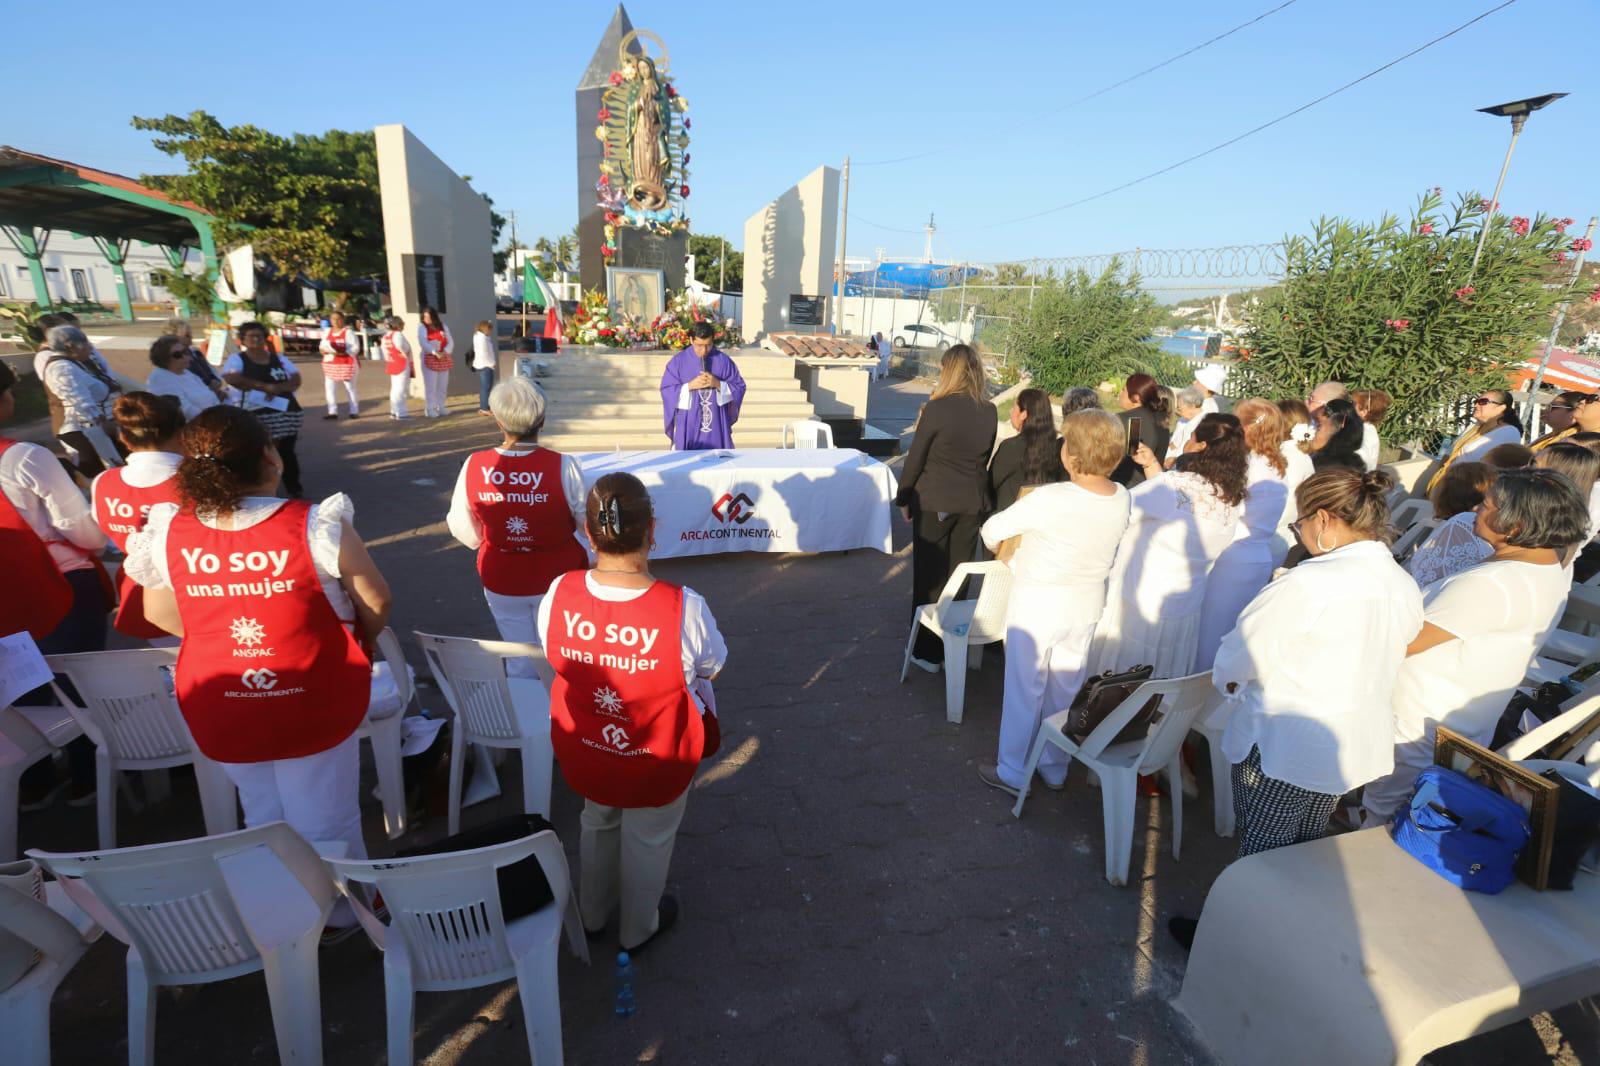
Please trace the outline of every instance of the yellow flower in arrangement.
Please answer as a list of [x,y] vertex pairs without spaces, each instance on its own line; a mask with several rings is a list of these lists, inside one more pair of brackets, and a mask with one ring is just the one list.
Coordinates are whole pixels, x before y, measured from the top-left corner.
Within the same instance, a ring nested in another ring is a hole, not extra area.
[[679,112],[686,112],[688,108],[688,103],[686,98],[678,96],[673,98],[673,105]]
[[614,240],[616,232],[615,227],[608,223],[604,228],[605,239],[609,242]]
[[605,141],[607,136],[606,127],[602,125],[595,128],[595,135],[600,141]]

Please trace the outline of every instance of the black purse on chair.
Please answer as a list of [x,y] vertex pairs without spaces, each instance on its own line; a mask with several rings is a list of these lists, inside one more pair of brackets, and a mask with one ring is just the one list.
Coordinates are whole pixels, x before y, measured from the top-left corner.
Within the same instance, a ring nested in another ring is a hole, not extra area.
[[[1087,680],[1076,695],[1070,707],[1065,732],[1080,741],[1096,728],[1140,685],[1152,678],[1153,666],[1139,665],[1125,671],[1106,671]],[[1162,697],[1155,696],[1129,720],[1111,743],[1120,743],[1143,739]]]

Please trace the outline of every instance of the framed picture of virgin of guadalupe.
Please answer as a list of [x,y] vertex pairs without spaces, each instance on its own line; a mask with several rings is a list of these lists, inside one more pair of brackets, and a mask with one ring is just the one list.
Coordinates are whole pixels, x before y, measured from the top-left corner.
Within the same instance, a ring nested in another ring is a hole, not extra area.
[[607,271],[607,300],[613,316],[620,314],[647,325],[665,311],[665,275],[662,269],[608,266]]

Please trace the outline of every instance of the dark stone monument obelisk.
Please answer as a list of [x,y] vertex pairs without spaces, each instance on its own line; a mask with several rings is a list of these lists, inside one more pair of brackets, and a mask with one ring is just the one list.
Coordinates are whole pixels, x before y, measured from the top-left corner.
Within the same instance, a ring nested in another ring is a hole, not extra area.
[[[593,135],[610,74],[617,68],[620,43],[634,29],[623,6],[619,4],[576,89],[576,116],[580,280],[584,289],[606,290],[606,264],[601,251],[603,243],[603,212],[597,205],[596,185],[605,145]],[[684,288],[688,236],[685,231],[662,236],[629,226],[617,226],[615,266],[662,269],[667,293]],[[629,46],[632,53],[639,54],[642,50],[636,41]]]
[[[596,187],[605,146],[593,135],[609,76],[617,67],[619,47],[633,27],[623,6],[619,4],[576,88],[576,121],[578,196],[578,233],[581,283],[584,289],[605,289],[605,264],[601,251],[603,243],[603,212],[597,205]],[[640,47],[635,43],[630,50],[637,52]]]

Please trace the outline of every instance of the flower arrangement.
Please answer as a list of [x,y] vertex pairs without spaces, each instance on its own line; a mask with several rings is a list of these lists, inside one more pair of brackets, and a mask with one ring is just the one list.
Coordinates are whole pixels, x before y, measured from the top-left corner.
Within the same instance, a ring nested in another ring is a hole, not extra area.
[[600,290],[591,290],[584,293],[575,312],[564,321],[565,340],[574,345],[626,348],[648,341],[650,335],[641,329],[638,322],[625,315],[613,315],[608,305],[605,293]]
[[680,291],[669,298],[666,310],[650,323],[649,331],[657,347],[673,351],[682,350],[690,345],[689,329],[696,324],[703,322],[710,323],[715,331],[713,342],[719,346],[738,343],[730,322],[719,314],[716,308],[697,305],[687,291]]
[[610,310],[604,291],[596,289],[585,292],[576,311],[565,320],[565,340],[574,345],[619,348],[661,348],[676,352],[690,345],[689,329],[700,321],[710,323],[715,331],[714,343],[720,346],[738,344],[738,338],[731,323],[714,308],[696,305],[686,290],[670,295],[666,310],[647,323]]

